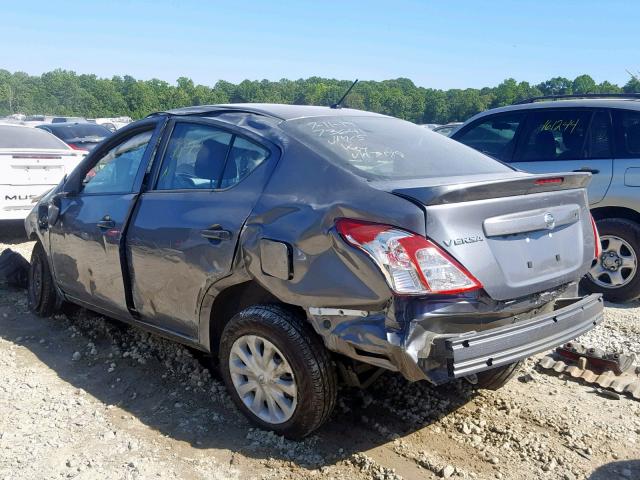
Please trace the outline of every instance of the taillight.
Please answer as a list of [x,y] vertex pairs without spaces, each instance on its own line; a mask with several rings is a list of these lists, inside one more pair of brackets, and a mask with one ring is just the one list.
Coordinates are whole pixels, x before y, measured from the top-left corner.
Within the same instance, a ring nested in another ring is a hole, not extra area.
[[68,143],[68,146],[72,148],[71,149],[78,151],[85,152],[83,153],[88,153],[88,150],[84,148],[79,146],[72,143]]
[[594,256],[595,259],[599,259],[600,256],[602,252],[601,247],[601,242],[599,234],[596,223],[593,217],[591,215],[590,217],[591,223],[593,231],[594,239],[595,243]]
[[424,294],[429,293],[452,294],[479,289],[483,286],[466,269],[439,247],[422,236],[388,225],[378,224],[349,219],[339,219],[336,223],[337,230],[348,243],[367,253],[381,270],[393,291],[399,294]]

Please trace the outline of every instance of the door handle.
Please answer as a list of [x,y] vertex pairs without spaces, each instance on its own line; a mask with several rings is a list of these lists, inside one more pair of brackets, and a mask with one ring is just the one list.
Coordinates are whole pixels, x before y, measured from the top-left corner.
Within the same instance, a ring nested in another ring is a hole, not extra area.
[[601,171],[598,169],[594,169],[587,167],[582,167],[579,169],[573,170],[573,172],[581,172],[595,174],[597,174]]
[[211,226],[207,229],[201,230],[201,236],[208,239],[217,240],[227,240],[231,239],[231,231],[223,229],[220,225],[216,224]]
[[97,227],[100,229],[111,229],[115,227],[115,223],[111,218],[109,215],[105,215],[101,221],[97,222]]

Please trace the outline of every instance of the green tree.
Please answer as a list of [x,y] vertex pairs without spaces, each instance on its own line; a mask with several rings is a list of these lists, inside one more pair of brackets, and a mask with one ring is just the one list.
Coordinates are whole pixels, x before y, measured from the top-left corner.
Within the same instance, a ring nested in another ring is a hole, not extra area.
[[564,95],[573,93],[573,82],[567,78],[561,77],[555,77],[542,83],[537,86],[544,95]]
[[585,74],[586,75],[581,75],[575,78],[573,82],[572,89],[574,94],[582,94],[597,93],[596,91],[597,89],[595,81],[590,76]]
[[[91,117],[127,115],[137,119],[154,112],[190,105],[216,104],[235,102],[258,102],[321,105],[327,106],[337,102],[353,81],[315,77],[293,80],[245,80],[237,84],[221,80],[212,86],[198,85],[183,75],[174,84],[158,79],[138,80],[130,76],[105,78],[58,69],[34,77],[25,73],[0,70],[0,116],[12,113],[74,115]],[[534,86],[511,78],[494,87],[441,90],[419,87],[406,77],[381,81],[361,81],[344,101],[345,106],[388,114],[419,123],[444,123],[456,120],[465,120],[476,113],[491,107],[503,106],[534,96],[572,93],[611,92],[640,92],[640,82],[637,77],[631,78],[623,88],[605,81],[597,85],[589,75],[581,75],[572,81],[562,77],[556,77]]]

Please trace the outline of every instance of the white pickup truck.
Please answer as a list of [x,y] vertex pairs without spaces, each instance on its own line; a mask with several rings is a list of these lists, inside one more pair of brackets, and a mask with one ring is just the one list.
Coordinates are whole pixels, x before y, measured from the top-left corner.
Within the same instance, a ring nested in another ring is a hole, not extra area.
[[16,220],[26,218],[33,206],[32,200],[41,195],[56,185],[83,159],[87,152],[75,150],[53,135],[43,130],[19,125],[0,124],[0,220]]

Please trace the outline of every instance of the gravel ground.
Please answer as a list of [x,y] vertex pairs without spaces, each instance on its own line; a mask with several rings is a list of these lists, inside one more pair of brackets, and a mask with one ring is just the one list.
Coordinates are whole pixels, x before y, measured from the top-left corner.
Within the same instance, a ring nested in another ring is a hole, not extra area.
[[[442,478],[507,479],[640,479],[640,402],[624,397],[617,401],[598,394],[595,389],[560,376],[550,376],[536,369],[534,358],[526,362],[519,377],[498,392],[474,392],[464,380],[436,390],[425,383],[411,384],[389,373],[366,391],[341,389],[335,415],[316,435],[297,443],[251,427],[233,405],[218,377],[208,369],[206,358],[186,348],[81,309],[44,320],[28,313],[25,292],[0,285],[0,479],[76,478],[81,479],[135,479],[158,478],[210,479],[245,478],[272,479],[322,478],[333,479],[419,479]],[[605,322],[580,340],[585,344],[640,354],[640,302],[624,305],[607,305]],[[0,228],[0,251],[9,247],[29,258],[33,243],[22,240],[19,229]]]

